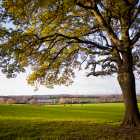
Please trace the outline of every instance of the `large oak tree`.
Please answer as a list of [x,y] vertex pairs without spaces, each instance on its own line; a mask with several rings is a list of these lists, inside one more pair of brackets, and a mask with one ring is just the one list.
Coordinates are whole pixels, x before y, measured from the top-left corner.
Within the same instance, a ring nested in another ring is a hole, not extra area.
[[[0,38],[1,43],[0,48],[0,60],[3,73],[7,73],[7,77],[15,77],[16,73],[23,72],[25,67],[31,66],[33,72],[28,77],[27,82],[31,85],[37,86],[39,84],[45,85],[46,87],[51,88],[55,85],[59,85],[63,84],[68,85],[72,83],[75,76],[74,69],[78,68],[80,69],[82,64],[86,62],[86,68],[89,68],[89,72],[87,76],[93,75],[94,76],[112,75],[113,73],[117,73],[119,83],[123,93],[125,108],[125,116],[122,124],[136,126],[140,127],[140,117],[136,97],[134,70],[136,69],[136,65],[139,61],[139,51],[140,25],[140,8],[138,0],[5,0],[1,0],[0,22],[2,23],[1,27]],[[15,26],[14,30],[11,28],[7,29],[2,26],[5,23],[12,22]]]

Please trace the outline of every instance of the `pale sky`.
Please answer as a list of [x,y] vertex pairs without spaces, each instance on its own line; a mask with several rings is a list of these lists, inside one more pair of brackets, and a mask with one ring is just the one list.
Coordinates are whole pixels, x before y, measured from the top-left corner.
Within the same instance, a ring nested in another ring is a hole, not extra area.
[[43,86],[40,86],[39,90],[35,92],[34,91],[34,87],[27,85],[26,76],[28,74],[28,70],[27,69],[27,73],[23,73],[19,74],[16,78],[7,79],[5,74],[0,73],[0,95],[44,95],[63,94],[75,94],[79,95],[90,94],[108,94],[117,93],[121,93],[121,91],[118,83],[116,77],[104,77],[104,79],[101,77],[92,77],[94,76],[86,77],[86,76],[84,71],[79,71],[77,70],[76,74],[76,78],[74,79],[74,83],[68,87],[61,85],[63,86],[54,86],[54,89],[49,89]]
[[[34,87],[27,85],[26,76],[29,72],[31,70],[27,70],[27,73],[23,73],[19,74],[16,78],[8,79],[6,77],[6,75],[5,75],[0,72],[0,95],[45,95],[64,94],[73,94],[78,95],[105,94],[112,94],[121,93],[121,90],[118,83],[117,78],[114,74],[114,77],[106,76],[103,78],[99,76],[100,77],[89,76],[91,77],[86,77],[85,72],[84,70],[78,71],[77,69],[76,73],[76,77],[72,86],[70,85],[69,87],[61,86],[55,86],[54,89],[49,89],[45,87],[41,86],[37,92],[34,92]],[[140,81],[137,81],[137,94],[140,90]]]

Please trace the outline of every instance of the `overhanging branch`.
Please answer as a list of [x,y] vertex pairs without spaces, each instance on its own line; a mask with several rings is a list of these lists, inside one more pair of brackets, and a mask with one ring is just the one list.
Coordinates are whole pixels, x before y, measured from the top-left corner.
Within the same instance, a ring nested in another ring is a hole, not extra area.
[[107,10],[105,6],[101,3],[101,0],[97,0],[99,1],[97,2],[104,11],[105,12],[107,12]]
[[96,24],[98,25],[94,25],[91,29],[91,30],[96,29],[100,29],[100,24]]
[[95,30],[81,36],[86,36],[97,32],[101,30],[99,29],[97,29]]
[[77,41],[76,43],[84,43],[89,45],[93,45],[91,46],[92,48],[95,47],[102,50],[107,50],[111,51],[112,50],[108,47],[105,47],[97,44],[97,43],[89,41],[83,40],[80,39],[76,37],[72,37],[61,34],[57,33],[57,35],[68,39],[73,39]]
[[128,2],[130,1],[127,0],[123,0],[127,5],[131,6],[132,4]]
[[137,42],[140,37],[140,29],[139,31],[132,40],[132,46]]
[[140,6],[139,6],[134,16],[132,17],[131,22],[132,24],[134,21],[140,13]]
[[94,6],[96,7],[92,10],[99,22],[102,27],[102,29],[103,29],[107,32],[109,36],[115,43],[115,44],[119,44],[120,43],[118,38],[110,26],[108,25],[103,17],[100,12],[97,6],[97,5]]
[[[86,9],[94,9],[95,5],[95,0],[92,1],[94,2],[89,2],[90,4],[90,6],[87,6],[86,4],[86,6],[83,4],[79,2],[76,1],[78,0],[75,0],[75,3],[79,6]],[[86,3],[87,3],[87,2],[86,1]],[[92,5],[91,6],[91,4],[92,4]]]

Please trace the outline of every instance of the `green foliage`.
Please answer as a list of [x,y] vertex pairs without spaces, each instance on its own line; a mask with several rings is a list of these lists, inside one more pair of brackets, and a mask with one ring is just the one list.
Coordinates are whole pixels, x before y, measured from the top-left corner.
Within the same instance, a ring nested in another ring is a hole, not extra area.
[[[81,69],[81,66],[85,61],[87,64],[86,68],[90,68],[90,70],[87,74],[87,76],[94,75],[94,76],[103,75],[110,75],[117,71],[119,67],[123,67],[125,60],[123,53],[124,51],[129,52],[134,47],[138,40],[140,35],[139,18],[140,7],[138,5],[138,0],[129,1],[119,0],[98,0],[98,2],[86,0],[35,0],[17,0],[13,1],[9,0],[1,0],[0,21],[1,24],[0,29],[0,42],[1,40],[0,48],[1,56],[0,60],[3,73],[7,74],[7,78],[15,77],[17,73],[25,71],[25,67],[31,66],[33,72],[28,75],[27,81],[29,85],[37,86],[38,83],[44,85],[49,88],[53,88],[54,85],[59,85],[63,84],[67,86],[73,83],[73,79],[75,76],[74,69],[78,68]],[[7,24],[10,22],[15,25],[16,29],[7,29],[3,26],[5,22]],[[102,68],[97,71],[95,67],[98,65]]]

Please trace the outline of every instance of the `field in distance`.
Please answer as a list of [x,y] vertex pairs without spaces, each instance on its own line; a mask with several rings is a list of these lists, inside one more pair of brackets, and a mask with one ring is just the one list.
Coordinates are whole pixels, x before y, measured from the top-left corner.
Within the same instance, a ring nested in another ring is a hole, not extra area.
[[85,104],[82,106],[79,104],[74,104],[71,106],[67,104],[66,106],[60,105],[34,106],[30,105],[0,105],[0,140],[15,139],[23,139],[21,140],[28,139],[83,139],[87,139],[85,138],[94,139],[131,139],[140,138],[140,133],[138,129],[124,128],[121,128],[120,125],[123,119],[125,110],[124,109],[124,103],[106,103],[102,104]]
[[[85,100],[93,102],[94,101],[99,99],[97,98],[75,98],[78,100]],[[44,100],[49,100],[54,101],[55,100],[59,102],[60,98],[57,98],[53,99],[46,99]]]

